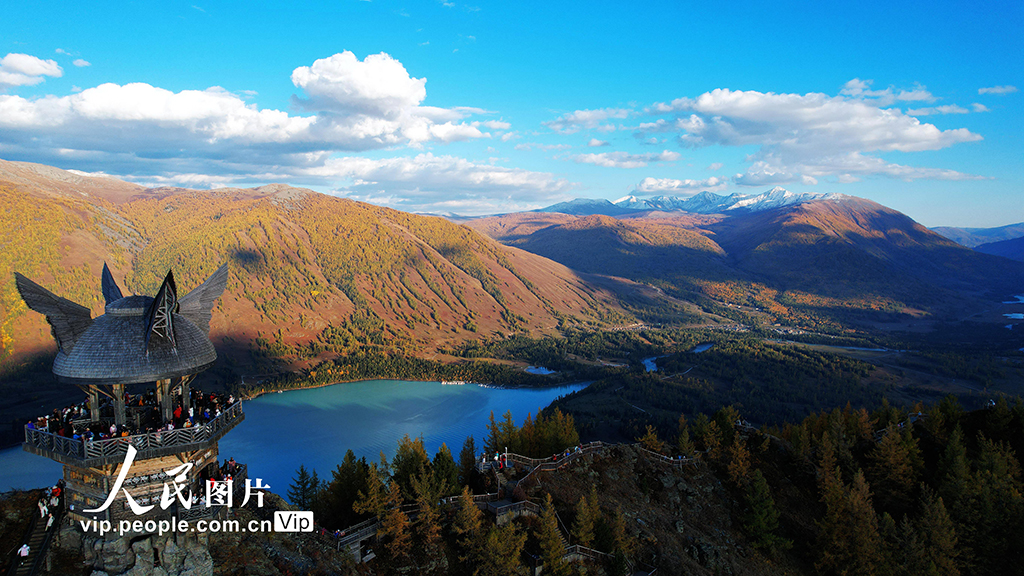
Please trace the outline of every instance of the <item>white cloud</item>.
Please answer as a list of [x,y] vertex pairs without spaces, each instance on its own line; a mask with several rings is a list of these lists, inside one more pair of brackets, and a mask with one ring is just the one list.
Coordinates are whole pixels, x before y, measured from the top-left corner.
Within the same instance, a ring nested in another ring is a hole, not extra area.
[[83,59],[80,58],[73,61],[73,65],[77,67],[86,67],[91,66],[91,63]]
[[601,147],[608,146],[611,144],[607,141],[605,141],[593,138],[588,141],[587,146],[590,147]]
[[691,195],[700,191],[714,191],[724,189],[728,183],[727,179],[716,177],[712,177],[702,180],[695,180],[689,179],[681,180],[665,178],[659,179],[647,177],[634,187],[633,194],[645,195],[671,193],[677,195]]
[[974,112],[979,113],[988,112],[991,110],[986,106],[979,103],[973,103],[972,106]]
[[[385,54],[373,55],[360,62],[347,52],[295,70],[295,84],[308,90],[302,105],[318,109],[315,114],[300,116],[273,109],[262,109],[247,101],[249,94],[237,95],[218,87],[174,92],[143,83],[102,85],[67,96],[48,96],[32,99],[0,94],[0,130],[5,131],[5,153],[33,154],[42,160],[68,154],[63,149],[86,153],[98,152],[135,157],[140,164],[169,164],[158,159],[177,158],[176,171],[201,173],[196,166],[186,166],[191,158],[196,165],[209,158],[246,163],[254,157],[271,164],[294,164],[302,154],[376,149],[399,146],[419,147],[428,142],[444,143],[491,136],[485,130],[494,127],[505,129],[509,124],[496,120],[465,124],[464,117],[488,111],[473,107],[443,108],[419,105],[425,96],[425,79],[412,79],[401,64]],[[38,73],[61,70],[37,59],[7,57],[3,60],[5,68]]]
[[619,151],[613,152],[581,154],[569,157],[575,162],[593,164],[606,167],[625,168],[634,168],[645,167],[651,162],[668,162],[677,160],[682,156],[675,152],[666,150],[658,153],[633,154]]
[[302,175],[326,181],[349,181],[341,187],[347,197],[373,202],[389,197],[391,205],[406,210],[459,210],[476,213],[492,211],[499,206],[522,205],[532,202],[550,202],[579,186],[552,174],[471,162],[463,158],[426,153],[411,157],[373,159],[358,157],[330,158],[320,166],[303,169]]
[[570,134],[586,129],[592,129],[604,132],[616,130],[613,125],[602,123],[610,119],[620,119],[627,118],[632,111],[628,109],[613,108],[591,110],[579,110],[566,114],[554,120],[541,123],[559,133]]
[[724,165],[724,164],[720,162],[716,162],[711,164],[706,168],[706,169],[710,171],[717,171],[721,169]]
[[819,178],[832,177],[839,183],[853,183],[869,176],[882,176],[907,181],[922,179],[947,180],[955,181],[988,179],[986,177],[943,169],[913,167],[887,162],[882,159],[857,153],[851,153],[836,156],[816,158],[790,165],[782,165],[773,158],[754,162],[746,173],[735,174],[732,182],[742,186],[761,186],[783,184],[800,180],[803,184],[816,184]]
[[[884,108],[880,100],[920,100],[933,97],[923,88],[895,93],[890,89],[871,92],[868,81],[854,80],[847,83],[839,97],[817,93],[783,94],[717,89],[694,98],[682,98],[647,108],[650,113],[680,113],[677,117],[640,124],[636,137],[643,138],[650,133],[675,132],[680,144],[687,147],[720,146],[759,146],[759,150],[748,159],[753,163],[746,173],[734,177],[737,184],[761,186],[796,181],[804,175],[816,178],[828,175],[827,167],[832,166],[841,174],[841,164],[856,165],[859,174],[870,168],[877,174],[904,179],[927,178],[954,179],[967,176],[952,171],[912,168],[890,163],[865,155],[869,153],[908,152],[942,149],[958,143],[981,140],[981,136],[963,128],[941,130],[895,108]],[[939,106],[925,112],[954,113],[964,109],[957,106]]]
[[917,109],[907,109],[907,115],[916,116],[940,114],[968,114],[970,110],[954,104],[934,107],[929,107]]
[[53,60],[43,60],[34,56],[18,53],[9,53],[0,60],[0,89],[19,86],[37,85],[45,80],[44,76],[57,77],[62,77],[63,69]]
[[385,118],[394,118],[406,110],[418,106],[426,96],[426,78],[411,78],[402,64],[385,53],[369,55],[362,62],[349,50],[326,58],[316,60],[313,65],[296,68],[291,75],[292,82],[305,91],[310,99],[295,99],[308,110],[363,114],[369,116]]
[[1017,87],[1010,85],[1005,85],[1001,86],[996,86],[979,88],[978,93],[979,95],[986,94],[990,94],[1003,95],[1013,93],[1018,91]]

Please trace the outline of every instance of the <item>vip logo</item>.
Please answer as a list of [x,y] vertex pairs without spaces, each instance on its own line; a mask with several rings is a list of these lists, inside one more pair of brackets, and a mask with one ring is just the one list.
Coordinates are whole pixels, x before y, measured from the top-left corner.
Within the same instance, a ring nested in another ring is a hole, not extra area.
[[313,511],[276,511],[274,514],[274,528],[276,532],[312,532],[314,527]]

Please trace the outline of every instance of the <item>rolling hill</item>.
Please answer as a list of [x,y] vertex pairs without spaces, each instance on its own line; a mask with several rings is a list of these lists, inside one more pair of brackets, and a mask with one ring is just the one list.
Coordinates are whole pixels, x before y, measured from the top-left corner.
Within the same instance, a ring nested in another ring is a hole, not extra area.
[[564,266],[519,249],[506,247],[468,228],[440,218],[418,216],[282,185],[208,191],[144,188],[113,179],[92,177],[39,165],[0,161],[0,201],[6,207],[0,221],[0,375],[32,359],[53,354],[54,345],[43,316],[28,312],[14,288],[13,271],[21,272],[54,292],[91,308],[94,316],[103,312],[99,273],[105,261],[128,292],[152,294],[168,269],[174,270],[180,289],[188,291],[226,261],[230,268],[227,289],[214,314],[210,335],[228,363],[252,369],[252,360],[276,358],[298,368],[329,356],[369,350],[422,356],[455,342],[495,333],[553,334],[565,326],[631,322],[609,290],[589,283]]
[[1014,260],[1024,262],[1024,236],[1012,239],[981,244],[974,247],[976,251],[991,255],[1000,256]]
[[606,273],[653,284],[678,297],[757,308],[772,321],[841,334],[850,328],[905,328],[924,322],[961,319],[1007,297],[1024,284],[1024,266],[970,250],[921,226],[903,214],[870,201],[842,195],[820,195],[795,199],[776,188],[755,198],[780,200],[779,204],[756,210],[718,210],[718,214],[637,210],[619,218],[599,215],[515,214],[476,220],[468,225],[503,242],[548,257],[580,271]]

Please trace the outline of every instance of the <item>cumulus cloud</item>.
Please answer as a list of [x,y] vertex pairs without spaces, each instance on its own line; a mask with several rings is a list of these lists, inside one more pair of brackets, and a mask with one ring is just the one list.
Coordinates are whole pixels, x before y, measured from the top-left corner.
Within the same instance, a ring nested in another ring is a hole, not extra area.
[[978,93],[979,95],[986,94],[990,94],[1003,95],[1019,91],[1017,87],[1010,85],[987,87],[979,88]]
[[682,156],[675,152],[666,150],[658,153],[633,154],[619,151],[615,152],[581,154],[569,157],[574,161],[580,163],[594,164],[599,166],[621,168],[634,168],[645,167],[651,162],[669,162],[677,160]]
[[[305,89],[307,97],[295,99],[314,114],[296,115],[276,109],[262,109],[247,101],[249,94],[238,95],[218,87],[174,92],[144,83],[104,84],[66,96],[48,96],[30,99],[0,93],[0,129],[6,133],[3,151],[9,155],[31,155],[42,160],[94,152],[134,156],[139,162],[153,162],[159,158],[189,159],[195,165],[200,159],[245,160],[256,156],[273,164],[294,164],[302,155],[408,146],[418,147],[431,142],[443,143],[491,136],[487,129],[508,129],[509,123],[493,120],[465,123],[465,117],[488,112],[478,108],[443,108],[420,105],[425,96],[425,79],[411,78],[401,63],[385,54],[371,55],[361,62],[348,51],[297,69],[292,76],[297,87]],[[6,73],[59,75],[61,69],[51,62],[11,54],[2,61]],[[183,172],[200,170],[180,167]]]
[[716,171],[721,169],[724,165],[724,164],[720,162],[716,162],[711,164],[706,168],[706,169],[710,171]]
[[628,109],[614,108],[606,108],[593,110],[579,110],[565,114],[554,120],[541,123],[553,130],[563,134],[571,134],[586,129],[591,129],[606,132],[615,131],[615,125],[601,123],[611,119],[623,119],[628,117],[632,111]]
[[16,53],[9,53],[0,60],[0,89],[12,87],[36,85],[44,81],[46,76],[59,77],[63,76],[63,69],[53,60],[43,60],[37,57],[26,54]]
[[669,193],[682,196],[695,194],[700,191],[714,191],[726,188],[728,180],[723,178],[713,177],[701,180],[695,180],[689,179],[681,180],[666,178],[659,179],[647,177],[634,187],[633,193],[637,195],[648,195]]
[[[974,177],[944,170],[916,169],[885,162],[867,154],[937,150],[960,143],[980,140],[981,136],[964,128],[942,130],[896,108],[885,108],[883,102],[930,100],[935,98],[921,86],[911,90],[870,90],[870,82],[854,79],[846,84],[838,97],[818,93],[794,94],[717,89],[694,98],[681,98],[668,103],[657,104],[647,109],[650,114],[675,114],[674,118],[639,124],[636,136],[643,139],[650,133],[676,133],[679,144],[685,147],[726,146],[759,146],[747,161],[753,162],[747,172],[733,177],[736,184],[758,186],[778,184],[801,180],[804,175],[817,178],[831,174],[839,175],[844,164],[856,167],[855,172],[862,175],[871,173],[904,179]],[[917,110],[926,113],[960,113],[963,108],[953,105]],[[837,172],[827,172],[829,165]]]
[[979,103],[973,103],[972,106],[973,111],[977,113],[989,112],[991,110],[986,106]]
[[605,141],[594,138],[591,138],[587,144],[588,147],[601,147],[608,146],[611,144],[607,141]]
[[91,63],[83,59],[80,58],[73,61],[73,65],[77,67],[86,67],[91,66]]

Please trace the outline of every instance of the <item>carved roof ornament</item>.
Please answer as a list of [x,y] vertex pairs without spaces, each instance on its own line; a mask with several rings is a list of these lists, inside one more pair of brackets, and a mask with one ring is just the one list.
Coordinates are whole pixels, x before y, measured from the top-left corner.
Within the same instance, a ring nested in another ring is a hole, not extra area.
[[59,348],[53,369],[59,380],[80,384],[104,384],[145,382],[197,373],[209,367],[216,360],[216,353],[208,337],[212,308],[225,289],[228,269],[225,263],[201,285],[179,299],[173,273],[169,271],[155,297],[135,295],[125,297],[105,264],[102,275],[102,289],[106,305],[104,314],[92,319],[90,309],[56,295],[16,272],[16,286],[29,308],[45,315]]

